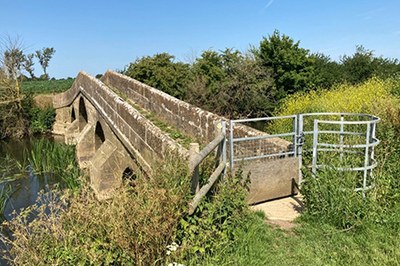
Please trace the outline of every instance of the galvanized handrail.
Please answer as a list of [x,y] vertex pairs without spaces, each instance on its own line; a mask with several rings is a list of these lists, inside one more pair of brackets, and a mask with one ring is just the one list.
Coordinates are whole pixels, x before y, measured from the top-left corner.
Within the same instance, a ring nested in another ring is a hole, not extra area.
[[[303,160],[303,152],[304,138],[308,135],[313,135],[313,142],[312,149],[313,153],[312,170],[314,177],[318,169],[323,168],[327,166],[317,164],[317,152],[330,152],[334,151],[339,152],[341,161],[344,154],[349,153],[364,155],[364,163],[362,167],[335,167],[339,171],[364,171],[363,184],[363,188],[355,190],[362,190],[363,192],[372,186],[367,186],[366,181],[368,173],[372,176],[372,170],[376,167],[377,163],[374,159],[374,148],[381,142],[375,137],[376,129],[376,124],[380,121],[379,117],[370,114],[354,113],[328,112],[326,113],[309,113],[272,117],[231,120],[229,129],[230,155],[230,166],[232,170],[235,162],[253,160],[273,157],[278,158],[284,156],[295,156],[299,158],[299,182],[301,185],[302,179],[301,171]],[[239,123],[277,120],[279,119],[293,119],[292,129],[288,132],[282,132],[278,134],[265,134],[257,136],[236,137],[234,134],[235,129],[234,126]],[[263,140],[281,137],[293,137],[292,144],[293,150],[281,150],[277,152],[268,153],[262,152],[258,154],[244,155],[234,150],[234,144],[242,143],[252,141]],[[323,134],[326,135],[330,134],[339,135],[339,143],[318,143],[318,136]],[[365,143],[352,144],[345,144],[345,135],[365,138]],[[368,128],[362,132],[354,132],[351,130],[345,130],[346,126],[354,125],[363,125]],[[314,127],[312,131],[308,131],[304,130],[305,124],[305,119],[314,117],[312,123]],[[321,130],[317,127],[323,124],[332,125],[336,125],[340,126],[340,130],[329,130],[325,129]],[[331,120],[330,117],[338,117],[338,120]],[[357,149],[361,151],[350,150],[352,149]]]
[[[297,131],[298,121],[297,123],[298,115],[287,115],[285,116],[266,117],[258,118],[242,119],[230,120],[229,125],[229,133],[230,135],[229,140],[230,148],[229,152],[230,158],[230,168],[233,169],[235,162],[242,161],[275,157],[280,156],[296,156],[297,152]],[[281,137],[292,137],[293,151],[282,151],[274,153],[268,154],[264,154],[247,157],[235,158],[234,153],[234,142],[245,142],[249,141],[270,139],[277,138]],[[249,137],[234,137],[234,128],[235,124],[239,123],[248,122],[254,122],[267,121],[278,120],[280,119],[292,119],[293,130],[291,132],[287,132],[278,134],[268,134],[266,133],[262,135]]]
[[[372,170],[378,165],[374,158],[374,147],[378,145],[381,142],[375,137],[376,129],[376,125],[381,120],[377,116],[362,114],[351,114],[347,113],[343,114],[338,113],[334,115],[340,115],[340,121],[314,119],[312,154],[312,173],[315,178],[317,175],[317,169],[326,168],[334,169],[338,171],[363,171],[362,187],[355,188],[356,191],[362,191],[364,197],[365,196],[365,192],[374,185],[367,185],[368,174],[372,179]],[[325,148],[339,148],[340,160],[342,160],[345,149],[364,149],[364,161],[363,166],[353,167],[337,167],[320,164],[317,163],[318,159],[318,152],[331,150]],[[338,144],[334,143],[322,143],[318,141],[320,135],[325,133],[332,134],[340,134],[340,140]],[[344,134],[365,137],[365,144],[344,144]],[[366,125],[365,133],[363,132],[349,132],[344,131],[344,125]],[[340,125],[340,131],[319,130],[319,126],[324,124],[327,125]],[[370,120],[352,121],[344,121],[345,116],[361,117],[363,118],[367,117]],[[318,116],[325,115],[333,115],[331,114],[318,114]],[[299,119],[303,122],[303,116]],[[307,114],[307,116],[311,116],[311,114]]]

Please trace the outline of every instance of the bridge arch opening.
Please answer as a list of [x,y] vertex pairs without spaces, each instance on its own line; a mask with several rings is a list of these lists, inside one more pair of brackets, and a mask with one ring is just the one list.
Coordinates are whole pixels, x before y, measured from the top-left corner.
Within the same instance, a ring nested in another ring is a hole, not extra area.
[[135,187],[135,184],[137,177],[136,173],[131,169],[133,168],[128,167],[123,171],[122,176],[122,178],[124,182],[128,182],[129,185],[133,187]]
[[103,129],[100,122],[99,121],[96,123],[95,132],[95,150],[98,150],[100,147],[105,141],[105,137]]
[[75,108],[73,107],[72,106],[71,115],[71,122],[72,122],[76,120]]
[[83,97],[80,97],[79,104],[79,129],[81,130],[85,127],[88,122],[88,117],[86,108],[85,103]]

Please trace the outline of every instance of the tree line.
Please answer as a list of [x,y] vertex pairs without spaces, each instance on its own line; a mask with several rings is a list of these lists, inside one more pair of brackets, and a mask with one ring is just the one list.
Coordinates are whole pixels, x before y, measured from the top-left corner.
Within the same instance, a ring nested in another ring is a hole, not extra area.
[[319,53],[313,53],[309,50],[301,47],[299,41],[295,41],[290,37],[276,30],[267,37],[263,37],[258,46],[251,47],[248,51],[244,52],[229,48],[221,51],[205,50],[192,64],[176,61],[174,56],[167,53],[161,53],[150,56],[145,56],[137,59],[126,67],[123,73],[169,94],[193,104],[228,117],[250,117],[271,115],[282,100],[288,95],[301,91],[314,90],[320,88],[328,89],[340,83],[358,84],[374,76],[384,79],[398,75],[400,71],[400,64],[398,60],[375,55],[373,51],[369,50],[362,46],[356,46],[354,54],[342,56],[339,61],[335,61],[325,54]]

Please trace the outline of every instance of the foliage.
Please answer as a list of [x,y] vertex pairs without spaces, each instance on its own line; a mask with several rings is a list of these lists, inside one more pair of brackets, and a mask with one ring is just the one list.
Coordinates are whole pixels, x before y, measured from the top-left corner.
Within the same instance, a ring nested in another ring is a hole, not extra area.
[[42,68],[44,73],[41,77],[41,79],[46,80],[50,79],[46,71],[50,61],[56,51],[53,47],[49,48],[50,47],[45,47],[40,50],[37,50],[35,53],[36,57],[37,57],[40,64]]
[[382,78],[387,78],[400,71],[400,66],[399,61],[380,57],[375,57],[373,51],[367,49],[362,46],[356,46],[356,52],[351,56],[346,56],[346,55],[341,58],[342,68],[342,75],[344,76],[344,80],[352,84],[363,82],[372,77],[375,76]]
[[39,133],[41,134],[48,133],[52,128],[53,124],[55,120],[55,112],[54,108],[50,107],[44,108],[46,109],[41,109],[37,107],[34,107],[29,110],[30,128],[31,133],[35,134]]
[[344,84],[338,85],[331,89],[322,89],[315,91],[297,93],[285,99],[275,113],[281,115],[315,112],[345,112],[381,114],[380,110],[384,110],[388,102],[394,102],[398,101],[392,96],[392,91],[399,87],[399,79],[392,79],[382,80],[377,78],[373,78],[359,85],[352,85]]
[[32,168],[35,174],[46,174],[58,176],[62,179],[68,188],[73,190],[78,189],[81,185],[81,173],[76,160],[75,153],[75,147],[68,145],[51,141],[46,139],[39,139],[41,140],[34,141],[30,152],[26,155],[27,159],[26,160]]
[[21,138],[28,134],[28,128],[29,124],[26,118],[26,113],[20,109],[19,105],[15,102],[11,102],[11,103],[0,105],[0,139],[5,139],[10,137]]
[[23,71],[29,74],[32,79],[35,79],[34,70],[34,63],[33,59],[36,57],[43,69],[44,73],[41,77],[41,79],[49,79],[49,77],[46,70],[49,64],[49,62],[55,53],[55,49],[46,47],[42,49],[30,54],[26,54],[21,38],[17,37],[13,38],[9,36],[5,37],[7,38],[3,38],[2,43],[0,43],[0,67],[6,76],[11,79],[18,83],[18,79],[22,79],[23,75]]
[[205,51],[195,62],[192,67],[192,78],[188,85],[188,91],[186,100],[196,105],[225,116],[230,117],[264,116],[270,114],[276,105],[276,91],[270,73],[260,66],[260,65],[250,54],[244,55],[237,50],[227,49],[219,53],[212,51]]
[[343,72],[341,64],[333,60],[328,56],[321,53],[315,53],[310,56],[313,61],[314,69],[313,82],[317,88],[330,88],[336,84],[343,82],[344,78]]
[[139,175],[135,183],[135,188],[126,183],[109,201],[98,201],[88,186],[84,186],[78,194],[67,194],[56,196],[48,196],[47,204],[40,207],[35,206],[24,213],[37,212],[37,218],[29,223],[25,215],[18,216],[8,225],[15,239],[7,242],[11,245],[12,262],[17,265],[31,264],[40,265],[57,264],[62,265],[147,265],[155,263],[159,264],[165,255],[167,245],[171,243],[179,218],[182,214],[186,195],[189,188],[187,180],[187,168],[177,160],[171,161],[159,167],[151,178]]
[[260,44],[259,49],[254,51],[263,66],[272,69],[275,83],[278,93],[277,97],[281,99],[290,94],[308,89],[313,88],[312,80],[314,73],[313,61],[309,54],[308,50],[300,47],[299,42],[294,42],[294,40],[288,36],[284,34],[281,35],[279,31],[275,29],[274,33],[267,38],[264,37]]
[[240,170],[235,176],[226,176],[207,197],[201,201],[193,216],[186,216],[181,219],[176,241],[181,244],[182,251],[178,253],[176,259],[184,261],[195,258],[200,260],[205,257],[212,256],[215,250],[228,244],[235,239],[234,230],[240,223],[241,219],[249,213],[245,202],[245,198],[247,194],[247,185],[248,180],[243,180]]
[[53,93],[63,92],[69,89],[72,85],[75,79],[69,78],[68,79],[50,80],[36,80],[24,81],[21,85],[21,91],[24,93],[40,94]]
[[162,54],[157,54],[152,57],[148,56],[137,59],[132,63],[128,67],[124,74],[136,79],[146,84],[161,90],[171,95],[182,99],[185,94],[185,87],[189,74],[189,65],[179,62],[174,62],[175,57],[166,53],[160,53]]
[[7,204],[11,191],[11,190],[10,186],[2,182],[0,184],[0,221],[4,220],[3,219],[3,216],[5,208]]
[[[397,161],[399,158],[396,150],[399,146],[398,134],[400,133],[400,105],[399,100],[394,94],[398,90],[400,82],[398,78],[382,80],[377,78],[372,78],[359,85],[339,85],[330,90],[321,90],[314,92],[294,94],[286,99],[278,112],[279,115],[313,112],[348,112],[374,114],[382,119],[377,128],[377,137],[383,141],[375,148],[375,158],[378,162],[379,167],[374,171],[375,188],[368,192],[366,198],[362,199],[361,194],[352,192],[349,188],[356,186],[354,176],[348,173],[331,172],[321,173],[317,179],[313,179],[307,176],[302,193],[304,194],[308,219],[320,221],[341,228],[345,228],[367,223],[383,223],[388,226],[394,221],[390,214],[395,213],[394,209],[400,199],[400,184],[398,180],[399,169]],[[289,125],[278,122],[270,126],[270,130],[281,130]]]
[[24,69],[28,72],[31,78],[31,79],[35,79],[34,70],[34,64],[33,59],[35,55],[33,54],[27,54],[25,60],[24,65]]
[[356,50],[354,54],[350,55],[343,55],[338,62],[332,60],[327,56],[320,53],[312,54],[311,56],[314,62],[314,84],[318,87],[327,89],[336,84],[342,83],[359,84],[373,77],[377,77],[383,79],[394,77],[400,72],[400,63],[397,59],[393,59],[375,56],[373,51],[366,48],[360,45],[361,46],[356,46]]

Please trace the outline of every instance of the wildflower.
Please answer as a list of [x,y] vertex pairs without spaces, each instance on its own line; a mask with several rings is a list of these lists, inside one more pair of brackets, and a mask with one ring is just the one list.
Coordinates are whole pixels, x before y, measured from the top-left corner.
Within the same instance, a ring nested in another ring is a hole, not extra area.
[[176,251],[179,246],[176,242],[173,242],[169,245],[167,245],[167,255],[170,255],[171,253]]

